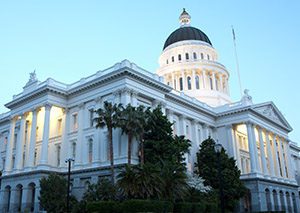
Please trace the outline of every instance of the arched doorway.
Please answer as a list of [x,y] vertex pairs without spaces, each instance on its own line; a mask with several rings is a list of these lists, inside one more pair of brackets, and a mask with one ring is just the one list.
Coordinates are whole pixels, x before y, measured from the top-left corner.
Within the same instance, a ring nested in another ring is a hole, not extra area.
[[270,191],[267,187],[265,190],[266,198],[267,209],[268,211],[272,211],[271,196]]
[[286,209],[284,198],[284,194],[283,191],[281,191],[279,192],[280,198],[280,202],[281,210],[285,211]]
[[244,211],[247,212],[251,212],[251,193],[249,189],[247,189],[247,191],[244,197]]
[[3,212],[7,212],[11,209],[8,208],[10,208],[11,192],[11,188],[8,184],[8,186],[6,186],[4,192],[3,207]]
[[273,195],[273,200],[275,208],[275,211],[279,211],[279,205],[277,191],[275,190],[272,191]]
[[291,200],[289,192],[286,192],[286,201],[287,205],[286,210],[287,208],[288,212],[292,212],[292,207]]
[[15,207],[18,212],[22,211],[21,210],[22,203],[23,187],[21,184],[18,184],[16,187],[16,196],[15,194],[16,198],[16,203]]
[[34,183],[30,183],[28,186],[28,190],[27,201],[26,208],[30,210],[32,213],[34,210],[35,199],[36,189],[36,185]]

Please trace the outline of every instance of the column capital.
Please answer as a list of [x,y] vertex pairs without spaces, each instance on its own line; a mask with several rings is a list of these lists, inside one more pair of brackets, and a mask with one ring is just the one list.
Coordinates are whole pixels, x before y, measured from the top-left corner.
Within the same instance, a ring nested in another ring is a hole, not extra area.
[[83,109],[85,105],[85,103],[81,102],[83,103],[79,103],[78,106],[79,109]]
[[45,107],[45,110],[50,110],[53,105],[49,103],[45,103],[43,106]]
[[102,97],[100,96],[99,96],[94,99],[96,103],[98,103],[102,101]]
[[66,108],[60,108],[62,109],[62,113],[65,114],[69,113],[70,112],[70,108],[68,107],[64,107]]

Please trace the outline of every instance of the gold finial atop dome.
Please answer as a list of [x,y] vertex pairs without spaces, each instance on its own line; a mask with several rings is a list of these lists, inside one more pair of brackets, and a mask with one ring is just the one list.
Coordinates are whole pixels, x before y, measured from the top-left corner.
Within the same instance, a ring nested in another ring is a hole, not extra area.
[[191,21],[191,17],[186,11],[184,7],[183,10],[183,11],[180,16],[179,19],[181,27],[188,26],[189,26]]

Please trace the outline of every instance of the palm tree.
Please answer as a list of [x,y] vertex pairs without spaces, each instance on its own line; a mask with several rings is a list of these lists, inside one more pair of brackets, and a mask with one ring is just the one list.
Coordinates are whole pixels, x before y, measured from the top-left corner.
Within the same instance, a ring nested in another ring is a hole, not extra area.
[[96,128],[104,128],[106,125],[108,132],[109,152],[110,164],[112,176],[112,183],[114,183],[114,163],[113,142],[113,129],[117,127],[119,122],[121,109],[122,109],[122,105],[120,104],[113,104],[109,102],[105,101],[104,104],[103,109],[99,108],[96,112],[98,116],[95,120],[96,124]]
[[139,118],[144,116],[142,115],[140,115],[136,107],[134,107],[130,104],[129,103],[123,111],[122,110],[122,115],[120,120],[119,125],[122,130],[122,134],[127,134],[128,138],[128,165],[132,164],[131,163],[132,144],[133,138],[137,138],[141,135],[140,134],[142,127],[141,118]]

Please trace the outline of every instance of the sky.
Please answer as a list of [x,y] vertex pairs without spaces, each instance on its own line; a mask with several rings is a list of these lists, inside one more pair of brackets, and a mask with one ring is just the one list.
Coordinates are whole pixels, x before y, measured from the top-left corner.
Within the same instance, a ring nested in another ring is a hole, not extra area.
[[166,0],[162,1],[156,0],[147,1],[135,0],[120,1],[78,0],[61,0],[42,1],[38,0],[14,1],[0,0],[0,114],[9,110],[3,105],[12,100],[13,95],[22,92],[22,88],[28,81],[30,72],[36,71],[37,77],[41,82],[50,77],[65,83],[71,83],[109,67],[125,59],[129,60],[151,72],[155,72],[158,67],[158,58],[161,54],[164,43],[170,33],[179,27],[178,18],[184,7],[192,17],[191,25],[200,29],[207,34],[219,55],[219,61],[226,66],[230,73],[230,93],[233,101],[239,101],[241,97],[238,82],[232,37],[231,25],[235,30],[238,56],[239,60],[242,87],[249,89],[254,103],[273,101],[294,129],[290,134],[290,140],[300,143],[300,117],[298,111],[300,107],[300,41],[300,1],[261,1],[257,0],[247,1],[236,1],[230,0],[222,1],[212,0],[208,1],[196,0],[192,1]]

